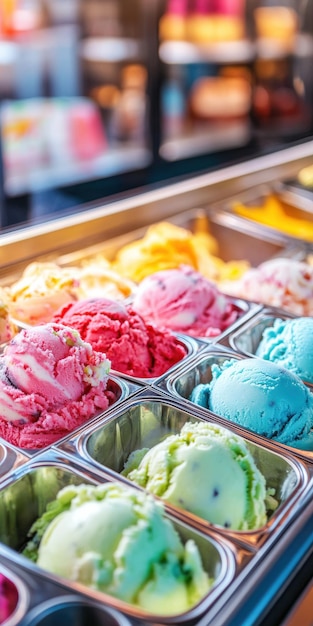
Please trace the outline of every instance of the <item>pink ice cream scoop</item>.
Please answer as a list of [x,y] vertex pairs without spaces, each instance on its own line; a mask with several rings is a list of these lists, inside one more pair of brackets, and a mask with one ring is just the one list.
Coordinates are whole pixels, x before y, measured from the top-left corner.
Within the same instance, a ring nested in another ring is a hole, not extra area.
[[313,267],[307,263],[293,259],[282,257],[268,260],[257,267],[249,269],[238,281],[229,281],[221,286],[227,293],[248,299],[253,301],[271,306],[282,308],[300,316],[313,316]]
[[95,351],[90,344],[84,341],[76,330],[60,324],[48,324],[21,330],[5,348],[0,358],[0,435],[12,443],[24,447],[38,448],[59,438],[101,410],[107,408],[112,397],[106,393],[110,363],[105,354]]
[[66,304],[55,314],[53,319],[57,322],[62,322],[78,330],[82,338],[90,343],[94,349],[106,353],[111,362],[113,369],[128,375],[146,378],[160,376],[184,357],[187,353],[186,347],[173,334],[166,330],[161,330],[145,322],[139,314],[135,312],[131,306],[105,298],[96,298]]
[[146,277],[139,285],[133,300],[133,309],[148,322],[174,331],[188,334],[197,337],[210,337],[218,335],[232,324],[239,316],[243,312],[240,308],[231,298],[220,293],[216,285],[192,268],[188,266],[183,265],[176,269],[170,269],[157,272]]
[[0,572],[0,624],[4,624],[9,618],[15,610],[18,600],[18,593],[16,588],[14,584]]

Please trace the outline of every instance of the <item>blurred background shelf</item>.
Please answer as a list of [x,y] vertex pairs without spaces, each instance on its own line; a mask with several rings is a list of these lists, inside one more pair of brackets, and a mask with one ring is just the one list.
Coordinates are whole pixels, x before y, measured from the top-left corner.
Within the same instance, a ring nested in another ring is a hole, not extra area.
[[134,170],[134,163],[138,169],[146,167],[151,163],[152,157],[151,151],[143,147],[124,145],[112,147],[106,152],[90,161],[82,162],[78,164],[74,162],[61,163],[52,167],[37,167],[30,171],[10,176],[7,177],[5,184],[6,193],[10,196],[14,196],[51,189],[55,187],[61,187],[93,179],[108,177]]
[[[41,210],[47,214],[80,206],[130,191],[181,179],[283,148],[288,144],[309,140],[313,132],[313,2],[245,0],[152,0],[26,0],[5,0],[0,5],[0,226],[5,228],[30,221],[38,191],[49,191],[45,208],[43,196]],[[41,109],[49,110],[43,117]]]
[[141,43],[138,41],[126,38],[108,37],[91,37],[84,39],[81,43],[80,53],[82,58],[89,61],[99,61],[117,63],[124,61],[129,61],[130,58],[140,58],[141,54]]
[[179,64],[202,63],[206,62],[213,63],[246,63],[254,60],[256,53],[256,46],[254,42],[247,40],[202,44],[197,44],[185,41],[168,41],[161,43],[159,50],[159,55],[162,62],[168,64]]
[[186,131],[180,136],[164,140],[160,147],[160,154],[166,161],[175,161],[180,159],[189,158],[201,154],[243,146],[250,141],[252,128],[248,122],[244,121],[241,123],[222,123],[208,127],[204,127],[193,130]]

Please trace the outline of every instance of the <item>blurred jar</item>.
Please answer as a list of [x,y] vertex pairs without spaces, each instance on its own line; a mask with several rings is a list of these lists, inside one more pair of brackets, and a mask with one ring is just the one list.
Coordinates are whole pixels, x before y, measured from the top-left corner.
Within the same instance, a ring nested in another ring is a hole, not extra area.
[[186,124],[187,106],[187,100],[185,90],[185,85],[184,66],[172,65],[168,69],[166,80],[164,82],[161,93],[161,105],[162,133],[164,140],[181,136],[184,132]]
[[253,97],[253,114],[257,125],[263,129],[268,129],[277,136],[289,136],[296,133],[305,128],[308,122],[307,110],[303,98],[303,94],[296,87],[293,62],[287,58],[282,59],[260,60],[256,63],[255,70],[255,83]]
[[123,67],[121,78],[121,90],[112,114],[109,133],[112,138],[119,141],[128,142],[134,142],[141,145],[145,143],[147,102],[146,94],[147,72],[146,68],[140,64],[131,64]]
[[255,3],[253,13],[255,32],[256,37],[261,45],[263,42],[264,49],[271,47],[277,51],[280,48],[282,52],[291,52],[295,50],[297,36],[299,32],[299,2],[290,0],[281,1],[277,0],[262,0]]

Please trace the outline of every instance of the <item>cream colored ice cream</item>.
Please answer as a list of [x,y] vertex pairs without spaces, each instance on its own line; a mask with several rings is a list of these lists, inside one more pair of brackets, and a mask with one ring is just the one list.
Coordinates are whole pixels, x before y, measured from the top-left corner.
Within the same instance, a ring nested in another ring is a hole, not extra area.
[[129,296],[135,288],[135,283],[117,273],[103,256],[98,255],[82,262],[80,266],[63,266],[53,262],[33,262],[26,267],[20,279],[4,289],[4,298],[12,317],[23,323],[34,325],[40,323],[50,322],[54,313],[61,307],[66,304],[87,298],[100,297],[109,297],[120,300]]
[[267,522],[266,507],[266,488],[265,479],[259,470],[244,440],[225,428],[206,422],[187,422],[178,434],[171,435],[149,450],[136,451],[131,454],[123,472],[126,477],[137,484],[174,505],[182,508],[216,525],[238,530],[251,530],[262,526]]
[[24,552],[25,556],[34,559],[40,567],[72,581],[76,581],[138,606],[152,613],[172,615],[188,611],[206,595],[212,583],[202,566],[200,554],[194,540],[189,540],[183,544],[171,521],[165,517],[162,504],[154,500],[152,496],[117,483],[108,483],[96,486],[90,485],[67,486],[57,494],[56,500],[49,505],[46,513],[36,522],[31,530],[32,538]]
[[9,312],[9,308],[2,298],[0,292],[0,344],[6,343],[6,342],[10,341],[17,331],[17,327],[12,320]]
[[112,268],[111,263],[99,254],[82,262],[81,266],[78,271],[79,280],[76,292],[79,300],[102,297],[110,298],[116,300],[120,300],[129,296],[135,289],[135,283],[127,278],[122,276]]
[[50,321],[53,314],[58,308],[66,303],[77,299],[75,290],[78,285],[77,274],[76,268],[63,268],[52,262],[33,262],[26,267],[21,278],[5,289],[6,295],[6,300],[12,317],[24,323],[33,325]]

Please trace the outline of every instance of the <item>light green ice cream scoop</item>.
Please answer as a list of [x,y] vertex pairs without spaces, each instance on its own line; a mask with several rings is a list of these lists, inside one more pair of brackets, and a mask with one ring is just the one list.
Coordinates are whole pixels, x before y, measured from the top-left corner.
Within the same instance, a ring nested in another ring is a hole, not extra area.
[[222,427],[206,422],[187,422],[178,434],[169,436],[144,454],[139,452],[131,454],[123,472],[127,478],[170,503],[186,510],[216,525],[238,530],[247,530],[259,528],[267,522],[266,507],[266,483],[243,439]]
[[203,568],[199,551],[193,540],[188,540],[184,545],[170,520],[165,517],[163,507],[152,496],[116,483],[95,486],[90,485],[68,486],[59,492],[51,509],[60,511],[46,526],[39,546],[37,564],[47,570],[73,581],[77,581],[158,614],[170,615],[185,612],[200,601],[208,591],[213,582]]

